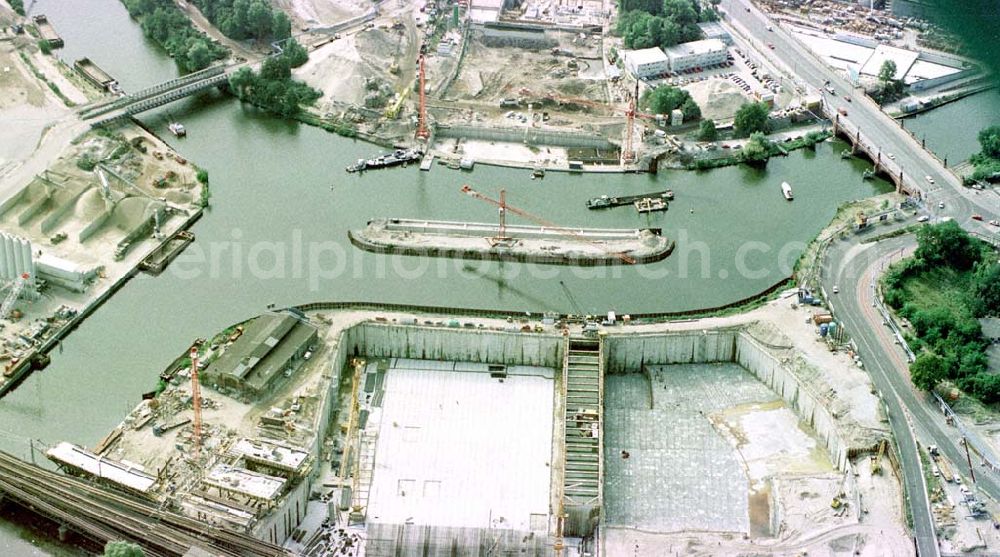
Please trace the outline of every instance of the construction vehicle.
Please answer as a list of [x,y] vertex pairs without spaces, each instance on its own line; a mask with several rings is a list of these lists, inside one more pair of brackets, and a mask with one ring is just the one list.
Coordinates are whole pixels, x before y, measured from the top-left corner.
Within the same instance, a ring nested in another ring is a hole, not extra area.
[[881,474],[882,468],[881,461],[885,451],[886,443],[885,441],[881,441],[878,446],[877,454],[871,456],[871,470],[872,474]]
[[846,502],[844,500],[845,495],[842,491],[834,496],[831,502],[831,508],[835,509],[839,509],[844,506],[845,506]]
[[604,252],[616,257],[626,264],[635,264],[636,260],[626,254],[610,250],[605,246],[573,231],[559,226],[537,216],[507,204],[505,198],[505,189],[500,189],[500,199],[496,200],[477,192],[468,185],[463,185],[461,192],[496,206],[499,212],[499,225],[497,235],[487,239],[493,247],[500,245],[509,245],[515,240],[506,235],[506,212],[510,212],[532,221],[541,226],[577,241],[592,245]]
[[414,83],[412,81],[410,84],[397,94],[397,99],[386,108],[385,115],[387,118],[394,119],[398,116],[400,109],[414,87],[413,88]]
[[159,437],[172,430],[176,429],[185,425],[192,422],[191,418],[186,418],[170,424],[160,424],[154,425],[152,431],[155,437]]

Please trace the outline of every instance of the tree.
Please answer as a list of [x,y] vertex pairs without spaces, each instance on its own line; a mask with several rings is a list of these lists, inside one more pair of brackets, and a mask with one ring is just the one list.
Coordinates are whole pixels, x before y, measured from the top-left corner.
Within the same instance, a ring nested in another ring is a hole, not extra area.
[[280,80],[290,78],[291,74],[289,61],[283,56],[275,56],[266,59],[261,66],[260,75],[264,80]]
[[884,83],[888,83],[895,80],[895,76],[897,69],[895,62],[887,59],[882,63],[878,76],[878,80]]
[[947,265],[957,270],[963,271],[971,269],[982,257],[980,246],[954,221],[948,221],[939,224],[921,227],[916,234],[918,246],[914,254],[926,267],[932,267],[938,265]]
[[113,541],[107,543],[104,550],[104,557],[144,557],[144,552],[141,547],[135,544],[123,541]]
[[654,89],[648,90],[641,97],[640,104],[656,114],[669,114],[675,109],[681,109],[684,114],[685,120],[694,120],[700,117],[700,109],[694,102],[689,93],[685,90],[669,86],[659,86]]
[[255,77],[252,70],[248,67],[244,66],[231,75],[229,79],[229,84],[232,91],[240,98],[245,98],[248,94],[254,83]]
[[981,155],[994,159],[1000,159],[1000,126],[994,125],[981,130],[978,135],[978,140],[981,147]]
[[718,135],[715,123],[710,119],[706,119],[701,122],[699,129],[698,140],[701,141],[715,141]]
[[273,13],[269,5],[262,0],[257,0],[249,6],[247,14],[247,21],[249,30],[258,40],[262,40],[270,36],[273,28]]
[[274,19],[271,23],[271,38],[277,41],[282,41],[292,36],[292,22],[284,12],[280,10],[274,10]]
[[739,108],[734,118],[734,132],[739,137],[747,137],[756,132],[768,133],[770,130],[769,120],[768,119],[770,110],[767,104],[760,102],[756,103],[747,103]]
[[769,141],[763,133],[759,132],[753,132],[748,141],[742,150],[741,157],[744,162],[760,162],[765,161],[769,158],[771,146]]
[[193,70],[199,70],[208,67],[214,58],[211,51],[203,40],[195,40],[186,55],[188,69]]
[[289,66],[292,68],[298,67],[304,64],[308,59],[308,54],[305,48],[294,39],[289,39],[284,48],[282,55],[286,60]]
[[976,267],[973,281],[975,309],[978,316],[995,316],[1000,315],[1000,263],[988,263],[982,260]]
[[948,369],[945,361],[941,356],[928,352],[921,352],[910,366],[911,382],[920,389],[929,391],[946,378]]

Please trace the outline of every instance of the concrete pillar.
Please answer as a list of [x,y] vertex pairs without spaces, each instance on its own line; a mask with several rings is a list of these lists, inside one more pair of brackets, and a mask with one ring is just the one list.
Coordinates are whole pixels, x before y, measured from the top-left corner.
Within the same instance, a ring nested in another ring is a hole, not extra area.
[[60,542],[66,542],[70,534],[71,533],[69,529],[65,524],[61,524],[58,528],[57,533],[58,531],[58,538]]

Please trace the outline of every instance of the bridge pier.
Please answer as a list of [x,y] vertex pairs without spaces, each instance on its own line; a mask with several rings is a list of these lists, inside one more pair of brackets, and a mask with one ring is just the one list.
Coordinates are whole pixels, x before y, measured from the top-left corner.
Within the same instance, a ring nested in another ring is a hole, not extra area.
[[70,534],[71,534],[71,530],[64,524],[60,524],[57,530],[58,540],[65,543],[68,539]]

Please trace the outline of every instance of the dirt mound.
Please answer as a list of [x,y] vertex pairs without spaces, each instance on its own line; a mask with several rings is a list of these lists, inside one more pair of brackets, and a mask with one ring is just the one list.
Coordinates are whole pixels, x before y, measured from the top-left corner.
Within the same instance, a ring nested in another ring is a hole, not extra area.
[[80,196],[76,203],[73,212],[75,218],[81,222],[86,223],[90,222],[102,213],[105,208],[105,203],[100,193],[99,188],[93,187]]
[[132,197],[121,200],[116,206],[109,222],[110,225],[127,232],[130,231],[141,223],[152,214],[150,207],[151,203],[149,200],[136,197]]

